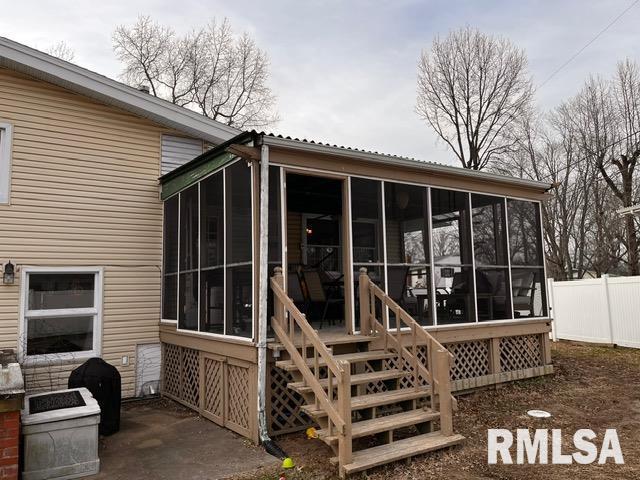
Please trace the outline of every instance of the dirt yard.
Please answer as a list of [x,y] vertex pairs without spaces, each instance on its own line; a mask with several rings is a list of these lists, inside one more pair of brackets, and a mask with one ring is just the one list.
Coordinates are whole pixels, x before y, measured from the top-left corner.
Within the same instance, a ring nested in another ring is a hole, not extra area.
[[[454,418],[454,428],[467,438],[461,446],[370,471],[350,478],[375,480],[428,479],[624,479],[640,479],[640,350],[588,346],[560,343],[553,346],[554,376],[523,381],[500,388],[482,391],[459,398],[459,409]],[[595,442],[599,450],[606,428],[617,429],[625,464],[616,466],[611,458],[606,465],[487,465],[487,428],[505,428],[514,432],[519,428],[560,428],[563,433],[563,453],[574,452],[572,437],[576,429],[591,429],[598,435]],[[337,470],[329,465],[330,450],[319,440],[308,440],[301,433],[280,438],[280,444],[295,461],[297,468],[286,472],[286,479],[337,479]],[[543,420],[529,417],[525,413],[531,409],[542,409],[552,413],[552,418]],[[242,478],[254,480],[277,479],[279,471],[266,471],[256,476]]]

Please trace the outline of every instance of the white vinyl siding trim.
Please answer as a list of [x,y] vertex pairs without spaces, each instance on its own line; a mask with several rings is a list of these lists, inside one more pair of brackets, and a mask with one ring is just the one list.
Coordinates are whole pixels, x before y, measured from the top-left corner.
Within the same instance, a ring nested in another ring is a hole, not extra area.
[[12,125],[7,123],[0,123],[0,204],[9,203],[10,197],[11,171],[11,148],[13,132],[12,129]]
[[188,162],[204,152],[204,148],[203,141],[199,139],[190,138],[164,134],[162,137],[162,164],[161,171],[163,175]]

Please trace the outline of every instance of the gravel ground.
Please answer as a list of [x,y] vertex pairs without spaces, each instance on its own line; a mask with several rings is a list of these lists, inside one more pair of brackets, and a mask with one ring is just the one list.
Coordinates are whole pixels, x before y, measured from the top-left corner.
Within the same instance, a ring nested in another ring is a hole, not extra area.
[[[375,480],[426,479],[569,479],[640,479],[640,350],[577,345],[562,342],[553,345],[554,375],[518,382],[495,389],[488,389],[459,398],[459,409],[454,418],[454,429],[466,437],[466,441],[460,446],[376,469],[350,478]],[[572,437],[576,429],[587,428],[598,434],[595,442],[599,450],[606,428],[616,428],[625,461],[625,465],[615,465],[611,459],[604,465],[487,465],[487,428],[505,428],[515,433],[516,428],[561,428],[563,433],[564,454],[574,452]],[[280,444],[295,460],[297,468],[286,472],[286,479],[326,479],[337,478],[337,470],[329,464],[330,450],[320,440],[307,440],[301,432],[280,438]],[[525,413],[531,409],[543,409],[552,413],[552,418],[543,420],[529,417]],[[278,479],[279,471],[267,471],[245,479],[257,480]]]

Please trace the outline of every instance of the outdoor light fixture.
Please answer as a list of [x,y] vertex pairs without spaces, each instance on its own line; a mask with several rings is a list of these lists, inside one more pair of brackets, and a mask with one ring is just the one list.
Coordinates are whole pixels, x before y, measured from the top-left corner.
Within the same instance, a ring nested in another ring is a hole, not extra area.
[[4,265],[3,282],[5,284],[14,284],[15,276],[15,269],[13,264],[9,261],[8,263]]

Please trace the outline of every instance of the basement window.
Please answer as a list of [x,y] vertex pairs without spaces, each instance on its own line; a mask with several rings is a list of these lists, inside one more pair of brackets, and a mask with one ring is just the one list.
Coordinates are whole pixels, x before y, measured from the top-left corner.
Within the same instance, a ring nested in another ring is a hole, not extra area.
[[102,306],[102,270],[98,268],[45,268],[26,267],[23,271],[23,296],[20,351],[22,356],[31,361],[50,361],[56,359],[65,360],[94,357],[100,355],[100,341]]
[[12,125],[4,123],[0,123],[0,204],[9,204],[11,160],[11,151],[12,129]]

